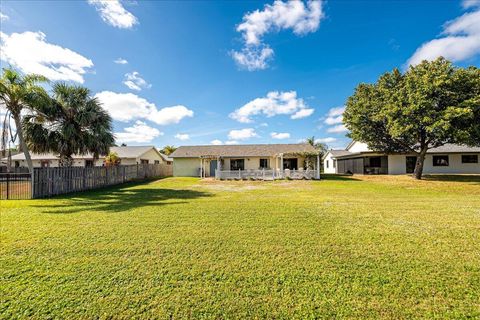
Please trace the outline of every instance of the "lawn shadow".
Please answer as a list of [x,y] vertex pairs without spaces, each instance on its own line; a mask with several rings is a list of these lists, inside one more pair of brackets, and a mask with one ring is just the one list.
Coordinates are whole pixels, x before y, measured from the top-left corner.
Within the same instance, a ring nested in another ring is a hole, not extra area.
[[343,174],[328,174],[322,173],[321,176],[321,180],[343,181],[361,181],[360,179],[354,178],[354,176],[353,175]]
[[480,175],[449,175],[447,174],[445,175],[441,174],[443,175],[425,175],[421,178],[427,181],[437,181],[454,182],[471,183],[480,184]]
[[207,192],[188,189],[173,189],[151,188],[146,187],[134,188],[139,183],[131,183],[123,185],[105,188],[101,189],[78,193],[67,194],[51,198],[57,200],[64,200],[59,204],[55,204],[47,203],[33,206],[39,208],[44,208],[43,213],[64,214],[68,214],[89,211],[100,211],[116,213],[136,209],[147,206],[163,206],[167,205],[187,203],[191,200],[203,197],[210,197],[213,195]]

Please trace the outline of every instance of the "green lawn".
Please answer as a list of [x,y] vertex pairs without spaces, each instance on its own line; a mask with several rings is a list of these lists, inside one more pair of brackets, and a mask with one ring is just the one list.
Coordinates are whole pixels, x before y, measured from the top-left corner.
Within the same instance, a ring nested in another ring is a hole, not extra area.
[[480,318],[480,177],[431,177],[424,181],[414,181],[408,177],[378,177],[328,178],[321,181],[219,182],[185,178],[171,178],[138,185],[129,185],[47,200],[1,201],[0,297],[0,318],[314,318]]

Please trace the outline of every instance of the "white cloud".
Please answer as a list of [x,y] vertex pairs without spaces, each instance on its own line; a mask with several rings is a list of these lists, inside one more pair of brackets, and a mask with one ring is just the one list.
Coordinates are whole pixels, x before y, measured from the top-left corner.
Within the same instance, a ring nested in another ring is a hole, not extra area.
[[343,112],[345,111],[345,107],[338,107],[334,108],[331,108],[328,113],[327,116],[324,121],[325,124],[330,125],[340,124],[343,123]]
[[348,131],[348,129],[342,124],[343,125],[338,125],[328,128],[327,131],[329,133],[343,133]]
[[212,140],[210,143],[210,144],[215,145],[221,145],[223,144],[221,140],[215,139],[216,140]]
[[238,65],[239,67],[247,69],[249,71],[262,70],[268,68],[268,61],[273,58],[274,52],[271,48],[267,47],[260,48],[256,47],[246,47],[239,51],[232,51],[231,53],[234,60]]
[[118,143],[126,143],[130,142],[143,143],[148,143],[157,137],[164,134],[157,129],[149,126],[144,122],[137,120],[133,126],[125,128],[123,132],[119,132],[115,133],[116,139]]
[[[408,61],[408,65],[415,65],[424,60],[433,60],[441,56],[454,62],[461,61],[474,57],[480,53],[480,9],[476,7],[476,11],[469,12],[453,20],[448,22],[444,25],[444,29],[440,38],[429,41],[423,44],[419,47]],[[464,2],[464,7],[469,8],[478,6],[479,1]]]
[[131,13],[125,9],[119,0],[88,0],[89,4],[94,6],[99,13],[103,21],[115,27],[120,28],[131,28],[139,22],[136,17]]
[[128,64],[128,61],[126,59],[120,58],[116,58],[118,59],[114,60],[114,63],[119,64],[123,64],[121,65],[125,64]]
[[4,22],[5,21],[9,20],[9,16],[0,12],[0,21]]
[[272,117],[276,115],[291,115],[291,119],[299,119],[311,115],[315,110],[308,107],[302,98],[297,98],[297,94],[295,91],[283,92],[273,91],[268,93],[266,97],[257,98],[249,102],[240,108],[231,113],[229,116],[233,119],[243,123],[250,123],[254,121],[250,118],[256,115],[263,114],[268,117]]
[[190,138],[189,134],[183,134],[179,133],[174,136],[175,138],[183,141],[187,140],[191,139]]
[[87,69],[93,67],[93,62],[81,55],[69,49],[46,42],[46,35],[41,32],[32,32],[29,31],[21,33],[13,33],[9,35],[0,32],[0,45],[1,59],[18,68],[25,73],[33,73],[40,74],[52,80],[58,80],[73,81],[83,83],[84,81],[83,75],[87,72]]
[[332,137],[328,137],[326,138],[322,138],[318,139],[317,138],[315,142],[326,143],[331,143],[337,141],[337,138]]
[[243,140],[258,136],[257,135],[257,134],[253,128],[244,128],[246,129],[232,130],[230,131],[228,135],[228,138],[231,140]]
[[267,60],[273,56],[273,50],[263,43],[263,36],[267,33],[290,29],[297,35],[301,36],[311,32],[315,32],[318,28],[321,20],[324,16],[322,8],[322,2],[318,0],[313,0],[305,2],[293,0],[285,2],[278,0],[272,4],[268,4],[264,6],[263,10],[258,10],[245,14],[242,23],[238,25],[236,30],[241,33],[244,41],[244,48],[239,52],[233,52],[232,56],[237,63],[251,71],[267,68]]
[[273,132],[269,135],[274,139],[286,139],[290,138],[290,133],[281,133]]
[[125,76],[123,83],[129,88],[133,90],[141,91],[143,87],[144,88],[151,88],[151,84],[147,83],[140,75],[139,72],[135,71],[131,73],[126,73]]
[[480,7],[480,0],[464,0],[462,3],[463,8],[465,8]]
[[131,93],[117,93],[109,91],[102,91],[94,96],[102,103],[104,108],[109,112],[114,120],[123,121],[127,121],[135,119],[146,119],[161,125],[166,125],[179,123],[183,119],[187,117],[193,117],[194,113],[193,111],[184,106],[180,105],[159,109],[152,103],[143,98]]
[[239,144],[239,142],[234,140],[229,140],[224,143],[227,145],[234,145]]

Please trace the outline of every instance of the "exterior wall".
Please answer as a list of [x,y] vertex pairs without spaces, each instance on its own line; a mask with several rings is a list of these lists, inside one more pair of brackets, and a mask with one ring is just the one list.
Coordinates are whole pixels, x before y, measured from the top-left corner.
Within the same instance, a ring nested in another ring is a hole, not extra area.
[[[330,152],[328,152],[326,156],[323,160],[323,165],[324,173],[327,173],[332,174],[336,173],[336,165],[334,168],[334,161],[335,161]],[[328,168],[327,166],[328,163]]]
[[[151,164],[154,164],[156,159],[159,163],[163,163],[163,159],[153,148],[143,154],[139,157],[137,157],[136,162],[141,163],[141,159],[150,161],[147,163]],[[131,164],[135,164],[137,163],[133,163]]]
[[173,168],[173,175],[176,176],[184,176],[199,177],[200,159],[198,158],[176,158],[174,159]]
[[372,151],[367,147],[369,146],[365,143],[355,141],[347,150],[348,151],[353,152],[351,153],[361,152]]
[[[461,162],[461,155],[474,154],[476,153],[469,153],[457,154],[449,153],[451,154],[427,154],[425,159],[424,166],[423,174],[480,174],[480,163],[476,163],[470,164]],[[388,158],[388,174],[406,174],[406,155],[390,155]],[[433,155],[448,155],[449,159],[449,166],[433,166]],[[480,159],[480,153],[477,154]]]

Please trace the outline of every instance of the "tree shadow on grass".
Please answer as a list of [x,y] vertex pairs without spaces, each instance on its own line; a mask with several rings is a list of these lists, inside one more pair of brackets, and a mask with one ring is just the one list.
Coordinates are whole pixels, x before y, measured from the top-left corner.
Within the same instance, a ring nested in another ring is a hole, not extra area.
[[321,180],[343,181],[360,181],[360,180],[353,177],[353,175],[344,174],[346,175],[340,174],[328,174],[322,173],[321,176]]
[[52,198],[56,200],[60,200],[58,204],[53,204],[49,201],[43,204],[33,206],[43,209],[43,213],[59,214],[68,214],[92,211],[99,211],[117,213],[148,206],[161,206],[187,203],[191,200],[204,197],[211,197],[212,193],[187,189],[173,189],[151,188],[144,187],[134,188],[135,184],[128,184],[120,186],[112,187],[79,193],[75,193],[63,195]]
[[448,175],[425,175],[421,178],[427,181],[436,181],[455,182],[472,183],[476,184],[480,184],[480,175],[450,175],[446,174]]

